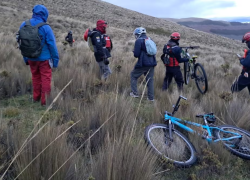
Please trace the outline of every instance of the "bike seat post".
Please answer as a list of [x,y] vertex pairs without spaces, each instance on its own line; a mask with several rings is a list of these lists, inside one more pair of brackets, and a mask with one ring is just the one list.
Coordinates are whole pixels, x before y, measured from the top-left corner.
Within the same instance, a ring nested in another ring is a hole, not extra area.
[[203,118],[206,126],[208,126],[208,123],[206,119],[206,116],[204,114]]

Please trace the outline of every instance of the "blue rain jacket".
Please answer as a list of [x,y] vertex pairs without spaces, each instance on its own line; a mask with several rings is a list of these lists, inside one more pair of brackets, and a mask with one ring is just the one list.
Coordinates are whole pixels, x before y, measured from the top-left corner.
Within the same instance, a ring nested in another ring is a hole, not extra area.
[[[39,33],[41,36],[42,44],[43,48],[41,54],[38,58],[30,58],[24,57],[25,64],[28,60],[35,61],[43,61],[51,59],[53,60],[53,67],[55,68],[58,66],[59,58],[58,52],[56,44],[56,40],[53,32],[50,26],[48,25],[44,25],[40,27],[39,28]],[[46,7],[42,5],[35,5],[33,9],[33,15],[31,20],[30,18],[30,22],[32,26],[34,26],[42,22],[46,22],[48,18],[49,14],[49,13]],[[20,29],[25,25],[25,21],[21,24]]]

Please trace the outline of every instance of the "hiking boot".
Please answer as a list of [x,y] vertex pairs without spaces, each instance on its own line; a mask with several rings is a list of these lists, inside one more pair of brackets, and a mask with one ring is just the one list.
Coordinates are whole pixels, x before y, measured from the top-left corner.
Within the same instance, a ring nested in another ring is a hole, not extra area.
[[139,96],[139,95],[133,92],[130,92],[130,96],[136,98],[140,97]]
[[154,99],[151,99],[147,98],[148,101],[154,102]]

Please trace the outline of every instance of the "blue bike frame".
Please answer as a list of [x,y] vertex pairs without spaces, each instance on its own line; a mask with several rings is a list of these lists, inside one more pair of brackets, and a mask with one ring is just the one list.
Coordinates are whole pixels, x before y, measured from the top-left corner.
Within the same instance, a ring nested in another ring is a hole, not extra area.
[[[201,125],[201,124],[189,121],[180,119],[169,115],[167,112],[165,115],[165,121],[168,121],[169,125],[173,124],[178,126],[186,131],[190,132],[191,133],[195,133],[197,132],[189,127],[188,127],[181,123],[184,123],[195,126],[201,128],[206,131],[207,131],[208,135],[206,138],[206,139],[208,142],[229,141],[233,139],[238,139],[242,137],[240,134],[228,131],[223,130],[218,127],[209,127],[207,124],[206,119],[209,115],[204,115],[204,117],[203,118],[206,124],[206,125]],[[222,132],[227,133],[234,135],[234,136],[228,138],[224,138],[218,139],[213,140],[212,135],[212,133],[214,130],[218,130]],[[198,134],[200,135],[199,132]]]

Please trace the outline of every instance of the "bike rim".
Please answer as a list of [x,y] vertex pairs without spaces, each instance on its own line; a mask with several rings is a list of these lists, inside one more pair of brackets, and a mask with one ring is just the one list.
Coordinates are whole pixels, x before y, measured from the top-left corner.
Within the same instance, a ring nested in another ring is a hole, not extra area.
[[165,159],[169,160],[173,162],[184,163],[188,163],[193,159],[194,153],[191,148],[188,142],[184,139],[181,136],[178,132],[174,131],[173,132],[173,136],[174,142],[171,143],[169,138],[165,136],[167,135],[168,137],[168,129],[164,127],[160,126],[155,126],[148,130],[148,137],[151,145],[157,152],[157,153],[161,155],[163,159]]
[[195,71],[195,77],[196,75],[195,80],[197,85],[200,91],[204,93],[206,90],[206,78],[203,72],[203,71],[200,66],[197,66],[196,70]]
[[185,67],[185,76],[186,84],[190,83],[189,82],[190,72],[190,67],[189,63],[186,63],[184,69]]
[[[248,156],[250,159],[250,135],[247,134],[243,131],[239,129],[231,127],[225,127],[221,128],[221,129],[232,132],[237,133],[241,135],[242,135],[242,140],[237,139],[232,140],[229,141],[225,141],[224,143],[227,147],[228,148],[235,152],[244,156]],[[229,133],[225,133],[220,131],[219,133],[219,137],[222,138],[228,138],[232,136],[233,135]],[[238,142],[237,140],[238,140],[240,141]],[[234,143],[236,143],[237,141],[237,144]]]

